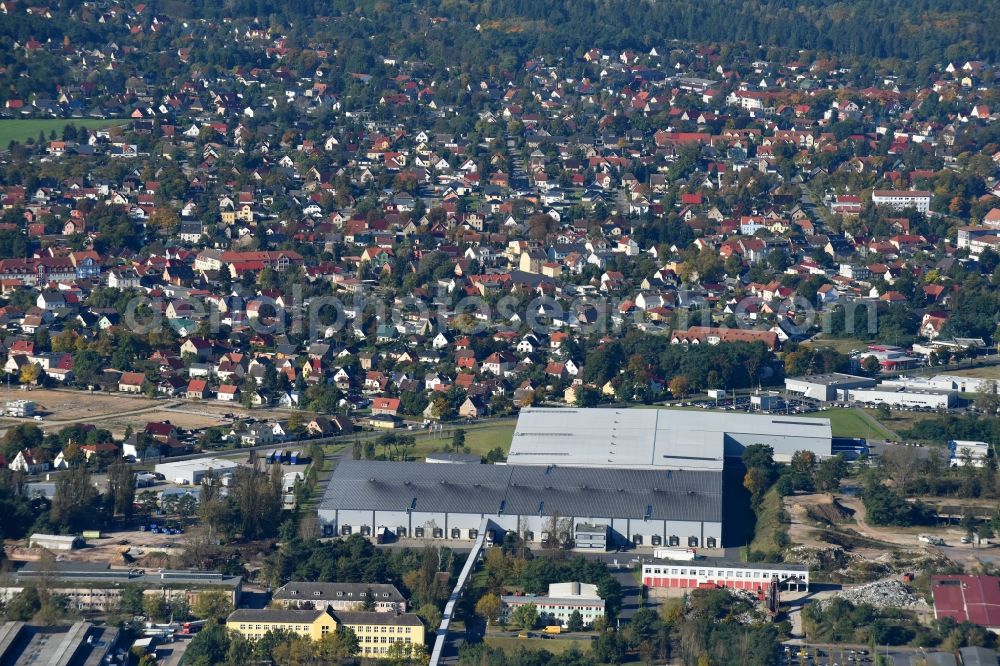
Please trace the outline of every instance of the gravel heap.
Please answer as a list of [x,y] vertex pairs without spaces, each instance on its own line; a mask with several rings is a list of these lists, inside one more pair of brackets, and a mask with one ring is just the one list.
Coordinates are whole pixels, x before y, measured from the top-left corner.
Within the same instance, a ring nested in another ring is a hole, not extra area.
[[886,579],[845,589],[835,595],[854,604],[868,604],[876,608],[905,608],[926,607],[926,602],[908,591],[904,584],[896,579]]

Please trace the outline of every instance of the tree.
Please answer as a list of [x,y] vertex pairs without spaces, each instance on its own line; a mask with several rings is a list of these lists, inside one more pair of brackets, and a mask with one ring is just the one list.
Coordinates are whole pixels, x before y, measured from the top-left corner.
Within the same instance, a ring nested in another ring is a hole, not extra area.
[[918,453],[914,448],[900,445],[892,445],[887,447],[881,458],[882,467],[889,476],[898,490],[905,495],[911,479],[919,465]]
[[362,604],[362,610],[368,612],[374,612],[376,609],[376,605],[375,594],[371,587],[367,587],[364,596],[364,600]]
[[77,532],[100,523],[101,517],[97,508],[98,491],[94,486],[86,469],[81,467],[65,471],[57,477],[51,510],[51,516],[54,523],[70,532]]
[[669,384],[669,388],[670,392],[674,398],[681,398],[685,396],[689,390],[689,380],[683,375],[677,375],[672,378]]
[[91,384],[95,383],[100,375],[103,365],[100,354],[92,350],[84,350],[74,355],[73,368],[73,373],[78,383],[85,384]]
[[572,632],[578,632],[584,630],[584,624],[582,615],[578,610],[574,610],[568,619],[567,624],[567,629]]
[[741,459],[744,465],[747,469],[754,468],[773,469],[774,465],[773,459],[774,455],[773,447],[763,444],[758,443],[747,446],[742,454]]
[[215,666],[226,662],[227,651],[229,647],[229,639],[225,625],[209,623],[192,639],[184,655],[185,664],[193,666]]
[[316,663],[327,664],[342,663],[360,653],[360,641],[351,629],[341,626],[336,631],[323,637],[313,645],[316,658]]
[[117,458],[113,464],[108,468],[108,493],[110,497],[113,514],[128,517],[132,515],[135,498],[135,474],[130,466],[126,464],[122,458]]
[[32,363],[27,363],[20,369],[19,380],[21,384],[33,384],[37,382],[40,376],[41,368],[38,364]]
[[143,614],[143,593],[142,589],[135,585],[125,585],[121,592],[119,609],[123,613],[134,616]]
[[433,633],[440,625],[442,617],[441,612],[435,604],[427,603],[422,605],[416,610],[416,614],[423,620],[425,624]]
[[576,405],[580,407],[593,407],[600,403],[601,396],[600,391],[594,387],[590,386],[579,386],[576,392]]
[[33,585],[28,585],[10,598],[3,607],[5,617],[11,621],[30,621],[41,609],[41,598],[37,587]]
[[750,468],[745,472],[743,483],[744,488],[751,494],[751,500],[755,505],[760,502],[764,494],[771,485],[769,475],[761,468]]
[[223,619],[231,613],[233,609],[230,597],[226,594],[220,591],[201,591],[196,598],[192,610],[193,614],[199,618],[218,620]]
[[146,595],[143,600],[143,613],[153,622],[162,622],[168,619],[169,615],[169,605],[164,597],[159,595]]
[[233,507],[236,524],[240,533],[247,539],[255,539],[267,537],[275,534],[281,518],[282,495],[281,490],[281,467],[276,465],[269,476],[255,468],[247,467],[238,468],[234,475],[229,497]]
[[838,455],[821,461],[815,475],[815,482],[818,489],[827,492],[834,492],[839,488],[841,480],[848,474],[848,467],[843,455]]
[[879,417],[883,420],[888,420],[891,416],[891,411],[889,405],[885,403],[879,403],[876,408],[876,411]]
[[743,484],[751,495],[751,500],[755,505],[760,502],[764,494],[776,480],[777,474],[777,468],[773,460],[773,448],[763,444],[752,444],[745,449],[742,455],[742,461],[746,469]]
[[975,401],[975,407],[979,410],[987,414],[997,414],[1000,409],[1000,396],[998,394],[996,381],[985,382],[985,386],[980,392]]
[[539,619],[537,608],[534,604],[528,604],[518,606],[511,614],[511,623],[526,630],[534,628]]
[[502,612],[502,602],[498,594],[492,593],[487,593],[477,601],[475,608],[476,614],[482,617],[487,623],[487,625],[494,625],[499,619]]
[[975,531],[977,521],[974,514],[970,509],[966,509],[960,521],[960,526],[965,532],[967,536],[971,536]]
[[863,358],[861,362],[861,368],[868,376],[877,376],[881,370],[881,366],[877,358],[872,355],[870,355]]
[[451,448],[456,451],[461,451],[465,448],[466,433],[464,429],[460,428],[454,431],[451,443]]

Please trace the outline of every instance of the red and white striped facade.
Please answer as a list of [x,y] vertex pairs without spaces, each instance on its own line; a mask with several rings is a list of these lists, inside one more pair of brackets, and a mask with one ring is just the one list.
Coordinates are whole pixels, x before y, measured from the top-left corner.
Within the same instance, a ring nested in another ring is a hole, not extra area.
[[686,561],[654,560],[643,564],[643,584],[651,588],[695,588],[707,585],[764,592],[767,590],[775,578],[783,583],[784,589],[808,590],[809,574],[807,567],[783,564],[747,563],[724,563],[707,560]]

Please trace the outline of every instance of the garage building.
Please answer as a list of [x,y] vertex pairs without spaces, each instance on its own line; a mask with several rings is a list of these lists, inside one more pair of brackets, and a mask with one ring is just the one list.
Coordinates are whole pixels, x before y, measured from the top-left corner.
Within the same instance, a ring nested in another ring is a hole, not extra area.
[[677,543],[692,547],[718,548],[722,546],[722,472],[710,471],[634,470],[514,465],[466,465],[458,475],[450,465],[372,461],[344,461],[336,467],[317,513],[325,536],[359,534],[370,536],[382,527],[399,537],[438,540],[467,540],[477,538],[480,524],[487,517],[504,531],[517,533],[529,543],[540,544],[552,535],[563,540],[571,539],[579,527],[590,534],[596,526],[607,526],[607,546],[628,543],[650,545]]
[[824,402],[835,401],[842,392],[849,389],[866,388],[874,387],[877,383],[875,379],[834,372],[795,377],[785,379],[785,389],[790,394],[794,394]]

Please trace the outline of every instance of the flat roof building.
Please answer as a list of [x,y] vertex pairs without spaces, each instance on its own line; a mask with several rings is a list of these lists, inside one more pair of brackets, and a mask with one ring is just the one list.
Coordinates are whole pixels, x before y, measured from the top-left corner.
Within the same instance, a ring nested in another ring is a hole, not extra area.
[[437,464],[346,460],[337,465],[317,512],[325,536],[359,534],[372,537],[381,526],[401,538],[475,540],[483,518],[488,518],[502,530],[517,533],[528,542],[539,543],[550,537],[570,541],[580,524],[607,526],[609,545],[625,543],[659,545],[674,537],[688,546],[715,548],[722,546],[723,472],[717,471],[646,470],[514,465],[463,465],[459,475],[452,466]]
[[501,617],[505,623],[519,606],[535,605],[540,620],[545,624],[555,624],[566,626],[574,612],[578,612],[584,625],[589,627],[596,620],[605,615],[605,602],[598,593],[596,585],[578,582],[550,583],[547,595],[506,595],[501,598],[503,606]]
[[234,606],[240,602],[243,578],[212,571],[123,568],[116,569],[105,563],[75,562],[58,562],[30,562],[8,576],[0,586],[0,601],[7,601],[28,586],[43,580],[51,592],[65,595],[69,600],[69,607],[76,611],[115,612],[119,610],[123,585],[133,585],[142,589],[146,595],[157,595],[168,599],[181,598],[193,604],[203,591],[223,591]]
[[873,388],[850,389],[846,392],[847,400],[853,403],[886,404],[892,407],[924,407],[934,409],[946,409],[956,406],[958,398],[954,391],[885,386],[880,385]]
[[840,392],[848,389],[873,387],[878,383],[875,379],[834,372],[796,377],[785,378],[785,388],[787,392],[816,400],[827,402],[837,400]]
[[237,461],[220,458],[205,458],[200,459],[176,461],[160,463],[155,466],[154,471],[164,475],[166,480],[180,485],[198,485],[210,472],[218,477],[235,471],[240,465]]
[[832,433],[829,420],[788,416],[668,409],[521,409],[507,461],[511,464],[526,465],[593,467],[620,469],[663,469],[701,471],[722,471],[725,458],[738,458],[748,445],[760,443],[772,446],[777,461],[788,461],[797,450],[808,450],[821,457],[830,457]]
[[115,627],[96,627],[88,622],[78,621],[69,626],[42,626],[21,622],[9,622],[0,624],[0,664],[15,666],[30,665],[39,666],[94,666],[111,663],[111,658],[119,644],[120,630]]
[[872,194],[872,203],[877,206],[885,206],[897,211],[901,211],[912,208],[922,213],[928,213],[932,196],[931,192],[915,190],[904,191],[900,190],[874,190]]
[[642,583],[651,588],[697,588],[705,585],[757,591],[766,591],[776,579],[783,589],[808,590],[809,582],[809,567],[792,564],[780,564],[729,562],[706,560],[683,561],[677,560],[652,560],[642,564]]

